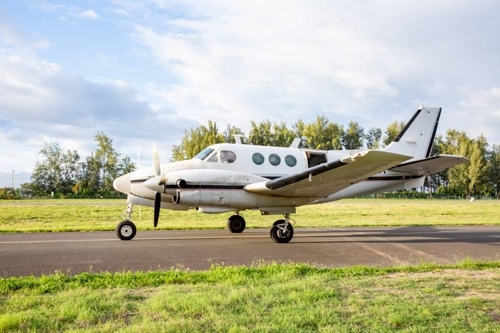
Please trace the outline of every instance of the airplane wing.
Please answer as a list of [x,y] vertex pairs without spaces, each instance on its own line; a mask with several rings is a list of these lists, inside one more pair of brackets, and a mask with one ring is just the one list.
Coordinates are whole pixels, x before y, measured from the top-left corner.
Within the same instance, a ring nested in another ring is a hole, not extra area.
[[368,150],[349,155],[339,160],[326,163],[310,168],[296,174],[288,175],[272,180],[255,183],[245,186],[245,190],[249,192],[273,196],[305,198],[320,198],[325,197],[361,181],[379,172],[386,170],[395,165],[411,158],[411,156],[402,155],[378,150]]
[[423,175],[425,176],[439,172],[459,164],[468,162],[469,160],[464,157],[456,155],[446,155],[444,154],[413,161],[406,163],[400,164],[390,169],[392,171],[410,173],[416,175]]

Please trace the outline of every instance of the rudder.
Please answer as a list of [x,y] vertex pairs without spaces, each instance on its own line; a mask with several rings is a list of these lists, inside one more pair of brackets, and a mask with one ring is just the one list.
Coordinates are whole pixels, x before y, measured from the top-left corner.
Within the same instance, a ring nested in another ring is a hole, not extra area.
[[428,157],[432,154],[432,149],[437,129],[442,108],[425,108],[421,106],[391,144],[390,144],[383,150],[414,157],[410,161],[414,159],[419,159]]

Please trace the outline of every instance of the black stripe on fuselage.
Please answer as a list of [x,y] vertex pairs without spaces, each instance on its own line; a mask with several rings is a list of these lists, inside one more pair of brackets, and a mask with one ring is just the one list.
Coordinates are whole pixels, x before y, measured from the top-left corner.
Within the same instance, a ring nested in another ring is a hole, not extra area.
[[[295,177],[282,177],[272,184],[270,185],[274,186],[281,185],[281,186],[272,188],[268,186],[272,181],[268,182],[265,186],[271,189],[276,189],[308,178],[311,173],[314,176],[335,168],[332,165],[328,170],[324,164],[313,168],[314,170],[309,169],[308,172],[303,172]],[[182,189],[201,190],[243,190],[245,186],[239,185],[228,185],[202,184],[194,185],[186,184]],[[424,176],[374,176],[366,179],[366,181],[392,181],[416,179]],[[164,189],[181,189],[176,185],[166,185]],[[143,183],[145,180],[135,180],[131,183]],[[339,161],[337,167],[347,164]]]
[[165,189],[203,189],[222,190],[241,190],[245,187],[241,185],[222,185],[212,184],[208,185],[204,184],[186,184],[181,187],[180,187],[176,185],[165,185]]

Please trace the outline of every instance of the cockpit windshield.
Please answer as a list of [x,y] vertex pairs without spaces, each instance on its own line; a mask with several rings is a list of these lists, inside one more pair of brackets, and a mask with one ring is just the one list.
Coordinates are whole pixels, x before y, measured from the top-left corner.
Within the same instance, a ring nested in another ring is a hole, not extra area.
[[195,156],[194,158],[197,158],[201,160],[205,160],[215,149],[213,148],[207,147]]

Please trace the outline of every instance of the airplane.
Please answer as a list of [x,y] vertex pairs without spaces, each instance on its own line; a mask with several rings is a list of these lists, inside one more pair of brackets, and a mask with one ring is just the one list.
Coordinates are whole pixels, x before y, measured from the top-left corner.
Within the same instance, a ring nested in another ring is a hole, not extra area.
[[126,219],[116,226],[117,237],[122,240],[132,240],[137,232],[135,224],[130,220],[134,205],[154,207],[154,228],[158,224],[160,209],[183,210],[195,209],[201,213],[220,213],[235,212],[227,219],[227,227],[231,233],[242,233],[246,227],[246,221],[240,213],[246,210],[259,210],[262,215],[283,215],[283,219],[276,220],[270,229],[270,238],[277,243],[289,243],[293,237],[294,229],[289,217],[299,206],[323,203],[370,194],[422,187],[427,176],[468,161],[465,157],[454,155],[444,155],[430,156],[442,108],[425,108],[421,106],[392,143],[382,149],[348,150],[322,150],[299,148],[301,139],[296,138],[289,147],[277,147],[242,144],[240,137],[236,137],[236,143],[215,144],[205,148],[192,159],[164,164],[160,164],[157,150],[153,148],[153,166],[137,170],[115,179],[113,185],[116,190],[127,195]]

